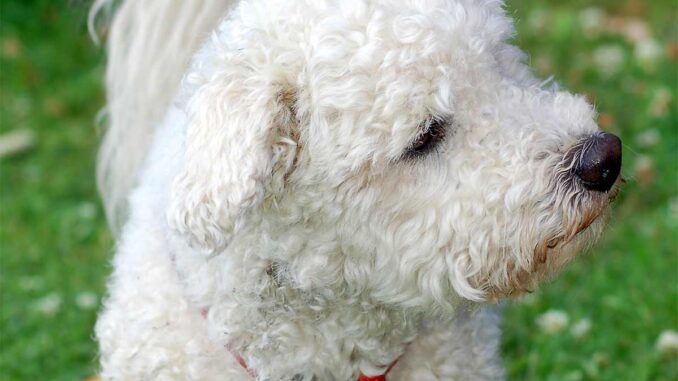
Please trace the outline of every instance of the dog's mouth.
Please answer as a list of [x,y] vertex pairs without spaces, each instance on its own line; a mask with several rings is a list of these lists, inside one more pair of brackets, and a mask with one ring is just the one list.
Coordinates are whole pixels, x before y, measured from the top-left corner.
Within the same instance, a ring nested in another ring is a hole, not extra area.
[[[586,214],[587,217],[577,226],[575,228],[569,239],[570,240],[574,239],[583,232],[590,228],[591,225],[602,217],[607,215],[609,210],[609,206],[615,201],[620,191],[620,185],[626,181],[620,176],[613,186],[604,196],[599,202],[603,205],[600,206],[592,207],[590,213]],[[563,242],[567,243],[568,241]]]
[[576,197],[569,198],[561,207],[561,212],[563,227],[558,233],[548,237],[541,242],[535,249],[535,257],[539,259],[537,262],[544,262],[545,258],[540,257],[541,251],[553,249],[559,246],[564,246],[575,240],[580,236],[591,229],[594,224],[609,215],[609,206],[615,201],[620,192],[621,184],[626,182],[620,175],[608,192],[589,192],[581,193]]
[[561,202],[558,207],[552,206],[549,211],[560,214],[561,223],[559,228],[541,238],[533,249],[533,259],[530,268],[520,268],[514,263],[508,263],[506,271],[508,278],[503,285],[486,287],[486,292],[489,300],[498,300],[505,296],[512,298],[531,292],[536,288],[539,281],[554,276],[580,252],[590,247],[597,241],[605,227],[609,216],[610,204],[615,201],[625,180],[620,176],[608,192],[577,192],[571,197],[557,197]]
[[572,259],[582,250],[588,248],[598,240],[609,218],[610,205],[615,201],[619,194],[621,186],[625,181],[620,175],[608,192],[588,192],[582,193],[577,197],[572,198],[568,204],[561,206],[562,229],[555,234],[548,236],[537,244],[534,251],[533,274],[555,273]]

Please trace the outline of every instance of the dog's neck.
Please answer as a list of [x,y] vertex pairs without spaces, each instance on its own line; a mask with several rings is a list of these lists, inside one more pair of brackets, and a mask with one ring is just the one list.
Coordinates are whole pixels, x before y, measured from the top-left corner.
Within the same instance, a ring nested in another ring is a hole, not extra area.
[[195,305],[196,311],[207,311],[205,319],[212,339],[223,346],[231,348],[244,357],[247,363],[261,375],[269,374],[278,378],[293,377],[299,374],[312,374],[321,379],[349,379],[358,373],[377,374],[401,355],[408,343],[416,337],[421,321],[421,313],[380,302],[362,285],[350,285],[342,273],[347,268],[361,268],[358,264],[350,266],[346,262],[357,256],[346,256],[336,244],[336,236],[322,240],[322,232],[314,243],[296,241],[293,237],[304,235],[286,234],[273,237],[270,232],[258,231],[259,238],[255,240],[240,233],[223,253],[206,256],[175,240],[174,260],[190,301]]

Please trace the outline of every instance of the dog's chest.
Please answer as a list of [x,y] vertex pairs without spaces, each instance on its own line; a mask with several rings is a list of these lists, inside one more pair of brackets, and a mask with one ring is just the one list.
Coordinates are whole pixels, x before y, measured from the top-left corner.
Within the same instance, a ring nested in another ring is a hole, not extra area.
[[416,319],[400,310],[390,309],[376,303],[363,294],[352,291],[340,282],[334,282],[321,288],[300,288],[294,282],[295,273],[279,262],[256,257],[219,255],[209,259],[199,259],[175,255],[174,261],[188,298],[197,311],[203,310],[205,326],[211,338],[225,350],[225,356],[235,353],[242,357],[249,368],[256,369],[258,374],[267,374],[276,379],[292,379],[297,375],[314,376],[318,379],[351,380],[359,373],[377,374],[400,356],[408,343],[413,340],[417,332]]

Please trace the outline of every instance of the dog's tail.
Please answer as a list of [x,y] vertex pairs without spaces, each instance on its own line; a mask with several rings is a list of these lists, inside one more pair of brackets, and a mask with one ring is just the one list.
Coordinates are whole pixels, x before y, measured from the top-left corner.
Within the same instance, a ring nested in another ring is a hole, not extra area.
[[136,182],[137,174],[146,154],[156,126],[161,120],[178,87],[190,58],[232,5],[235,0],[120,0],[96,0],[90,14],[90,31],[97,16],[115,8],[115,12],[110,20],[108,35],[108,63],[106,75],[107,99],[106,115],[107,127],[98,156],[97,171],[97,183],[103,199],[109,225],[116,235],[127,216],[126,200],[129,192]]

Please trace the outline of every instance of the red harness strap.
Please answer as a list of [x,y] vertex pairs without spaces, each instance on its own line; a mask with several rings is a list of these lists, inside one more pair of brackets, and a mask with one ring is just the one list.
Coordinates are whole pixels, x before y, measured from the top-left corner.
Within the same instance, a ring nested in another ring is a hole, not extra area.
[[248,367],[245,361],[241,355],[230,348],[228,348],[229,351],[234,357],[239,364],[251,377],[256,379],[257,375],[256,372]]
[[361,373],[358,378],[358,381],[386,381],[386,376],[397,363],[399,359],[398,357],[396,360],[395,360],[389,365],[384,374],[375,376],[367,376]]

